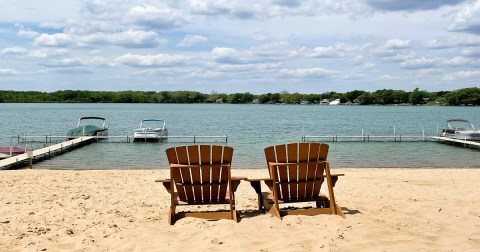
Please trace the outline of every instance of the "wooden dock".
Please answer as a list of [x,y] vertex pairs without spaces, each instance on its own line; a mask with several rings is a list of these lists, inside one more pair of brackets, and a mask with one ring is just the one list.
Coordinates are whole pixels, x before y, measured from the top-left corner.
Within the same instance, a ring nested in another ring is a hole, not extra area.
[[450,138],[446,137],[432,137],[432,139],[436,140],[439,142],[446,143],[450,143],[455,146],[471,147],[475,147],[480,148],[480,142],[472,141],[457,139]]
[[[194,142],[192,143],[202,142],[206,140],[218,140],[228,142],[228,135],[197,135],[179,135],[161,136],[156,139],[163,140],[175,139],[179,142]],[[57,141],[67,140],[67,135],[51,135],[47,134],[45,135],[19,135],[15,137],[19,143],[36,142],[42,142],[49,143]],[[102,139],[102,140],[119,141],[132,142],[134,139],[133,135],[122,135],[118,136],[91,136],[97,140]]]
[[23,154],[17,155],[7,158],[0,160],[0,169],[4,169],[7,167],[16,165],[21,163],[30,161],[30,159],[34,160],[39,159],[59,153],[75,148],[79,147],[92,142],[95,141],[95,137],[80,137],[75,139],[63,142],[43,148],[27,152]]

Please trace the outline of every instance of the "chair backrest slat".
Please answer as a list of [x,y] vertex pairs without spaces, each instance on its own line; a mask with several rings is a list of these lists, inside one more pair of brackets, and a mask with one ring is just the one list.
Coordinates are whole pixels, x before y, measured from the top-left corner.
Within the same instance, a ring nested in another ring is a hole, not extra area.
[[329,147],[327,144],[319,143],[292,143],[273,146],[265,148],[265,155],[268,163],[291,163],[287,165],[276,165],[271,167],[270,174],[275,183],[274,184],[279,199],[288,199],[293,200],[297,199],[310,198],[319,194],[321,186],[323,182],[323,176],[325,169],[325,163],[318,163],[318,161],[326,161]]
[[[200,148],[200,162],[202,165],[207,164],[211,164],[211,146],[209,145],[201,145]],[[210,174],[211,174],[212,167],[206,167],[202,166],[201,171],[201,180],[203,184],[211,184],[211,178]],[[210,202],[212,198],[211,195],[211,187],[213,186],[203,186],[202,189],[202,197],[203,201],[208,202]]]
[[228,181],[230,178],[230,165],[233,155],[233,148],[227,146],[209,145],[192,145],[188,146],[179,146],[166,149],[168,159],[170,164],[175,164],[186,165],[186,167],[170,167],[173,181],[174,181],[180,200],[195,203],[209,203],[225,199],[228,186]]

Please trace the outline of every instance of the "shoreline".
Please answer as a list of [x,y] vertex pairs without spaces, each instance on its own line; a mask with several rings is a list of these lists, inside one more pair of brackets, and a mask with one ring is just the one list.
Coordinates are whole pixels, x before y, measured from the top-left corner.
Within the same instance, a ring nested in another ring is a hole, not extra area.
[[[259,251],[288,250],[307,251],[324,249],[342,251],[384,251],[427,250],[441,251],[480,250],[480,210],[477,206],[479,197],[477,185],[480,178],[480,169],[473,168],[332,168],[333,173],[344,173],[334,189],[336,200],[346,213],[346,219],[329,215],[307,216],[286,216],[281,220],[256,210],[256,194],[248,183],[242,182],[236,193],[236,205],[241,219],[237,224],[229,220],[209,221],[193,218],[180,219],[174,226],[167,225],[167,210],[169,206],[169,195],[160,183],[154,183],[155,179],[167,177],[168,169],[144,170],[57,170],[39,169],[5,170],[0,172],[0,205],[0,247],[3,251],[40,250],[44,251],[73,250],[97,251],[102,250],[129,251],[134,250],[146,251],[187,250],[250,250]],[[234,169],[231,175],[253,178],[268,177],[267,168]],[[201,206],[205,210],[211,207]]]

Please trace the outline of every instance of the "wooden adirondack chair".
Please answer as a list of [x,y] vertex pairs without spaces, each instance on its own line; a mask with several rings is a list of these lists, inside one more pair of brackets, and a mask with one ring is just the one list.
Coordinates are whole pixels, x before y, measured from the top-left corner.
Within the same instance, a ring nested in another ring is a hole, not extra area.
[[[180,146],[169,148],[166,151],[170,169],[170,179],[156,180],[156,182],[162,182],[164,186],[171,195],[171,203],[168,221],[172,226],[176,220],[186,217],[196,217],[208,219],[231,219],[237,221],[234,193],[239,185],[241,179],[237,178],[231,178],[231,164],[233,153],[233,148],[227,146],[211,145],[192,145],[188,146]],[[176,213],[176,207],[182,206],[201,205],[229,205],[229,211],[201,212],[182,212]]]
[[[345,217],[341,209],[336,203],[333,188],[338,177],[344,174],[336,174],[332,176],[327,159],[329,145],[322,143],[305,143],[298,143],[282,144],[265,148],[265,154],[269,170],[270,178],[266,179],[248,179],[257,192],[259,199],[259,209],[265,208],[266,211],[278,217],[300,214],[306,215],[329,214],[336,214]],[[282,209],[279,204],[296,203],[301,202],[316,202],[316,208],[305,208],[307,209],[294,208]],[[328,197],[320,193],[320,189],[326,177],[327,183]],[[260,181],[265,181],[265,184],[270,188],[271,192],[261,192],[261,188]]]

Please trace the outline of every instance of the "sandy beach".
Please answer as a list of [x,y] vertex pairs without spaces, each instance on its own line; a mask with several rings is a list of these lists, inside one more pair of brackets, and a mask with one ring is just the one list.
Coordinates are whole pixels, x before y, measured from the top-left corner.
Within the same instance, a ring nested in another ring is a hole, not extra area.
[[[238,210],[241,218],[238,223],[228,220],[210,221],[193,218],[180,219],[174,226],[167,225],[167,211],[169,204],[169,195],[160,183],[154,183],[155,179],[167,177],[167,170],[115,170],[111,171],[27,170],[0,171],[0,251],[183,251],[187,250],[202,251],[416,251],[480,251],[480,222],[479,191],[480,169],[343,169],[335,168],[334,173],[345,173],[335,187],[336,200],[346,214],[346,219],[336,216],[323,215],[313,216],[287,216],[281,220],[256,210],[256,195],[249,183],[243,182],[236,193]],[[257,178],[267,176],[266,169],[234,169],[231,175]]]

